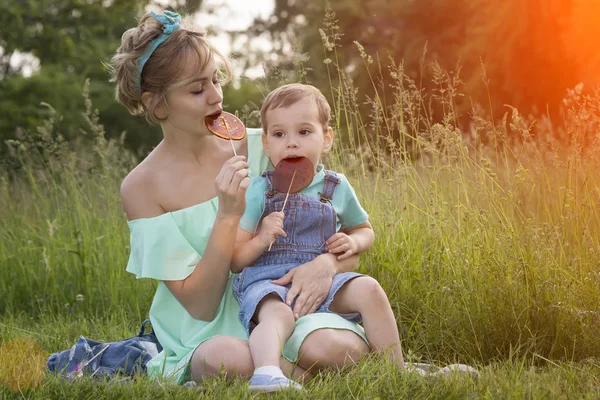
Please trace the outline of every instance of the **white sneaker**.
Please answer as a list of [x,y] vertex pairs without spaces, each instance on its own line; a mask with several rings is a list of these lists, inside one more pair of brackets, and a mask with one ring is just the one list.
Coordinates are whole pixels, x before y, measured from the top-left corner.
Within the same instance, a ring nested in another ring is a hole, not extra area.
[[254,374],[249,381],[250,385],[249,387],[249,391],[254,392],[274,392],[284,390],[290,388],[296,390],[301,390],[302,386],[298,383],[285,377],[276,377],[268,375],[262,374]]

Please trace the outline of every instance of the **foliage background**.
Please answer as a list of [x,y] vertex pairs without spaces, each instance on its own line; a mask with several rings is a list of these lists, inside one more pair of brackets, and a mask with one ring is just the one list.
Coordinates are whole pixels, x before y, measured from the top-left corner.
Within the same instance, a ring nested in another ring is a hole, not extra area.
[[[600,277],[598,259],[600,252],[600,181],[600,93],[595,87],[598,71],[597,28],[598,4],[590,0],[507,1],[493,5],[485,1],[331,1],[329,10],[321,1],[277,1],[272,17],[256,21],[247,32],[231,32],[241,43],[235,54],[237,68],[247,69],[264,61],[266,77],[240,80],[225,88],[226,109],[239,112],[250,126],[256,123],[254,112],[267,90],[284,81],[305,80],[317,85],[330,98],[340,139],[326,162],[350,176],[361,202],[369,211],[378,239],[359,267],[380,281],[396,313],[407,360],[440,364],[463,362],[479,367],[481,379],[427,380],[402,373],[374,358],[338,372],[325,372],[306,386],[314,398],[344,397],[363,398],[598,398],[600,385]],[[44,354],[69,348],[80,334],[105,342],[134,335],[147,313],[157,282],[135,279],[123,269],[129,253],[127,224],[118,195],[121,179],[161,137],[156,128],[128,115],[116,104],[102,64],[118,46],[119,36],[146,7],[146,1],[15,1],[0,0],[0,70],[0,157],[0,388],[2,395],[41,398],[196,396],[194,390],[140,380],[131,385],[106,384],[84,379],[72,384],[46,376],[43,388],[29,389],[13,379],[16,366],[33,369],[21,338],[33,338]],[[249,397],[242,380],[229,383],[220,378],[202,383],[200,393],[216,397]],[[40,71],[25,77],[26,65],[14,65],[16,52],[29,52],[40,60]],[[246,34],[270,39],[274,51],[250,53]],[[195,11],[208,6],[199,0],[171,2],[171,6]]]
[[[359,66],[363,64],[355,40],[378,62],[369,66],[373,74],[382,76],[381,89],[391,84],[391,78],[377,70],[401,61],[407,74],[415,80],[436,65],[454,74],[464,96],[457,98],[457,118],[464,123],[473,104],[480,105],[497,120],[507,111],[505,104],[510,104],[525,113],[548,113],[553,120],[560,118],[561,99],[579,82],[584,82],[586,89],[597,84],[600,74],[600,54],[594,42],[600,32],[594,18],[599,15],[600,5],[592,0],[538,0],[491,2],[484,0],[361,1],[275,0],[273,14],[264,19],[257,19],[247,30],[228,32],[237,44],[233,52],[240,76],[250,68],[263,64],[267,79],[240,79],[225,89],[226,109],[247,115],[259,104],[266,91],[284,80],[304,80],[314,84],[330,96],[330,85],[320,29],[328,30],[323,24],[327,5],[335,12],[335,24],[327,31],[336,41],[336,61],[353,81],[358,94],[372,96],[373,88],[369,77]],[[107,61],[118,46],[120,35],[149,7],[168,6],[183,12],[211,12],[228,7],[226,2],[208,4],[200,0],[150,2],[146,0],[60,0],[1,0],[0,8],[0,141],[23,137],[50,115],[41,102],[50,103],[61,116],[59,131],[69,140],[78,138],[83,107],[80,95],[85,79],[91,79],[90,94],[109,138],[117,138],[126,132],[125,145],[138,154],[146,154],[160,139],[159,129],[148,126],[143,119],[130,117],[113,99],[113,90],[101,61]],[[22,76],[29,59],[17,56],[24,53],[33,55],[39,62],[39,70],[27,77]],[[258,51],[247,43],[256,36],[270,40],[272,51]],[[431,117],[440,120],[444,110],[433,108]],[[484,65],[489,86],[480,85]],[[423,88],[435,88],[435,82],[422,80]],[[369,105],[361,105],[360,112],[366,117]],[[203,26],[213,32],[221,31],[218,26]]]

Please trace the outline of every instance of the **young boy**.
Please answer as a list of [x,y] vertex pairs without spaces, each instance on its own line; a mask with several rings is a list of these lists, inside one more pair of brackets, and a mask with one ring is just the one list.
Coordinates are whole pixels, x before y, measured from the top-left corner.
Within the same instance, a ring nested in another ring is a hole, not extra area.
[[[271,280],[280,278],[293,268],[310,261],[324,252],[336,253],[340,260],[368,250],[373,244],[374,234],[366,213],[360,205],[352,188],[344,176],[324,169],[319,163],[321,156],[333,147],[333,131],[329,126],[330,108],[325,97],[313,86],[301,84],[289,84],[276,89],[267,96],[261,108],[264,150],[275,166],[283,159],[305,157],[315,165],[314,177],[311,183],[298,193],[290,194],[282,213],[282,208],[286,194],[276,191],[272,184],[272,170],[253,180],[246,193],[247,209],[240,221],[232,263],[232,271],[239,274],[233,282],[234,293],[241,306],[240,319],[250,333],[251,323],[256,325],[250,334],[249,343],[255,367],[250,383],[250,391],[275,391],[289,387],[301,390],[300,384],[286,378],[279,367],[282,346],[290,336],[294,328],[293,304],[285,302],[289,287],[273,284]],[[391,359],[402,369],[404,364],[396,321],[386,296],[381,287],[373,278],[352,271],[334,275],[329,294],[316,312],[335,312],[352,321],[363,322],[365,333],[372,350],[389,351]]]

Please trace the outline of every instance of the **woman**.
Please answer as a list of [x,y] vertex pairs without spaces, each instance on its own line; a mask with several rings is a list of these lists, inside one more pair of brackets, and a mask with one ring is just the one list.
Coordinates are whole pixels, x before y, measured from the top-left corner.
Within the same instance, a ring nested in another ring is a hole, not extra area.
[[[220,115],[223,101],[221,86],[223,75],[216,63],[221,61],[227,79],[231,75],[227,61],[206,39],[204,34],[182,27],[179,15],[167,11],[163,14],[145,14],[136,27],[125,32],[120,47],[111,62],[112,81],[116,83],[116,99],[133,114],[144,114],[149,121],[160,124],[164,138],[158,145],[122,182],[121,196],[131,230],[131,253],[127,269],[139,278],[146,277],[160,280],[149,312],[155,333],[165,350],[147,364],[149,375],[168,377],[180,382],[191,378],[197,381],[222,369],[228,373],[251,375],[253,368],[246,333],[238,318],[239,306],[231,291],[230,263],[238,222],[245,209],[245,193],[250,177],[261,173],[268,167],[268,160],[263,152],[259,130],[248,129],[247,139],[235,143],[237,156],[232,156],[231,144],[211,134],[204,123],[206,117]],[[290,297],[297,297],[294,310],[300,315],[294,333],[285,345],[282,369],[296,378],[310,367],[322,368],[356,361],[368,349],[361,327],[333,314],[311,314],[326,296],[335,273],[353,270],[357,264],[357,256],[339,262],[332,254],[326,254],[297,268],[275,282],[284,285],[291,283]]]

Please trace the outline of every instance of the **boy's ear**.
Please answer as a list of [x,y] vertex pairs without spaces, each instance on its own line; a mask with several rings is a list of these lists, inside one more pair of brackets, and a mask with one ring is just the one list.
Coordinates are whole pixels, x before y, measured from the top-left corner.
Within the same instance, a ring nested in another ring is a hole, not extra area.
[[333,145],[333,139],[334,133],[333,135],[333,130],[331,127],[327,127],[327,128],[324,132],[324,134],[323,153],[327,153],[332,149]]
[[262,135],[261,133],[261,138],[264,150],[266,155],[269,156],[267,138],[267,136],[266,132],[263,131]]

